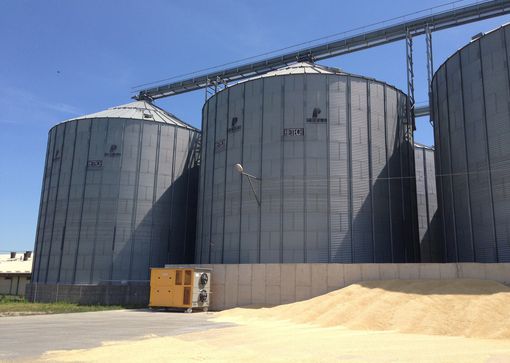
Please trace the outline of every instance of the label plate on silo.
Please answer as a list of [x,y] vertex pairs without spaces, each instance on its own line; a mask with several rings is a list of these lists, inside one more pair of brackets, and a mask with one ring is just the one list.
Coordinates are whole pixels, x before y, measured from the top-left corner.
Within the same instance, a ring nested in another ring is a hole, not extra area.
[[103,164],[103,161],[101,160],[88,160],[87,165],[88,168],[94,168],[92,169],[102,168]]
[[284,128],[283,132],[283,136],[304,136],[304,128]]

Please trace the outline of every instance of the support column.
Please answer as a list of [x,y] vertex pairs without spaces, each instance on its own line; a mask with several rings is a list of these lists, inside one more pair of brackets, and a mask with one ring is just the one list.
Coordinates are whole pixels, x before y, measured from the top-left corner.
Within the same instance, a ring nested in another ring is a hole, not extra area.
[[432,91],[431,84],[434,70],[433,65],[432,39],[432,35],[431,30],[429,24],[427,24],[425,30],[426,49],[427,63],[427,71],[428,93],[428,98],[430,123],[434,126],[434,120],[432,102]]

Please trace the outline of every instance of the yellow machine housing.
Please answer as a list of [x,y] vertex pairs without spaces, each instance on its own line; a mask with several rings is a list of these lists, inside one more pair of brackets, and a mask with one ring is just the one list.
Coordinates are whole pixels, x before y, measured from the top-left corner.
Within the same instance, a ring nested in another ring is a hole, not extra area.
[[208,311],[210,296],[210,281],[211,273],[209,269],[199,268],[152,268],[151,270],[149,307],[154,308],[159,307],[183,309],[190,312],[195,308],[199,308],[205,311]]

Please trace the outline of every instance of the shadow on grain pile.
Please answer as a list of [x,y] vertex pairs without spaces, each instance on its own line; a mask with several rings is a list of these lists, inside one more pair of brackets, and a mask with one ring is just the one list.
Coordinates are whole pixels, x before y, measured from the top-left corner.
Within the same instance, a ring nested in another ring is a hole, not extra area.
[[309,324],[324,327],[334,327],[338,326],[358,330],[390,330],[405,333],[456,336],[490,339],[510,339],[510,288],[495,281],[466,279],[454,280],[395,280],[362,282],[304,301],[267,308],[237,308],[217,313],[216,320],[240,323],[245,323],[263,320],[285,320],[301,324]]

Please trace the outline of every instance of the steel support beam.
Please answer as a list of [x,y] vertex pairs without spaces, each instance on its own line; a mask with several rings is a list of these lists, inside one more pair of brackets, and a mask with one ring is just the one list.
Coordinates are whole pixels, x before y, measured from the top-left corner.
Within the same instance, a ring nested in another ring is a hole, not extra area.
[[[426,45],[427,67],[427,76],[428,92],[429,114],[432,115],[432,101],[431,103],[432,93],[431,84],[433,76],[434,69],[433,64],[432,39],[432,33],[428,24],[427,23],[425,34]],[[433,120],[431,115],[430,119],[431,124],[433,125]]]
[[417,117],[422,117],[431,115],[429,105],[425,105],[427,106],[415,107],[414,112],[415,119]]
[[408,33],[413,37],[425,34],[426,31],[432,32],[495,17],[510,13],[510,0],[489,0],[447,11],[440,12],[349,37],[339,40],[281,55],[252,63],[226,69],[183,80],[146,89],[139,90],[136,99],[157,99],[196,90],[207,87],[210,81],[219,77],[226,83],[237,81],[270,71],[286,65],[305,60],[319,60],[333,57],[405,39]]
[[407,78],[407,112],[406,135],[409,142],[409,137],[412,137],[412,133],[415,129],[415,119],[414,110],[415,106],[414,87],[414,76],[413,53],[413,41],[412,36],[410,31],[408,29],[406,37],[406,56]]

